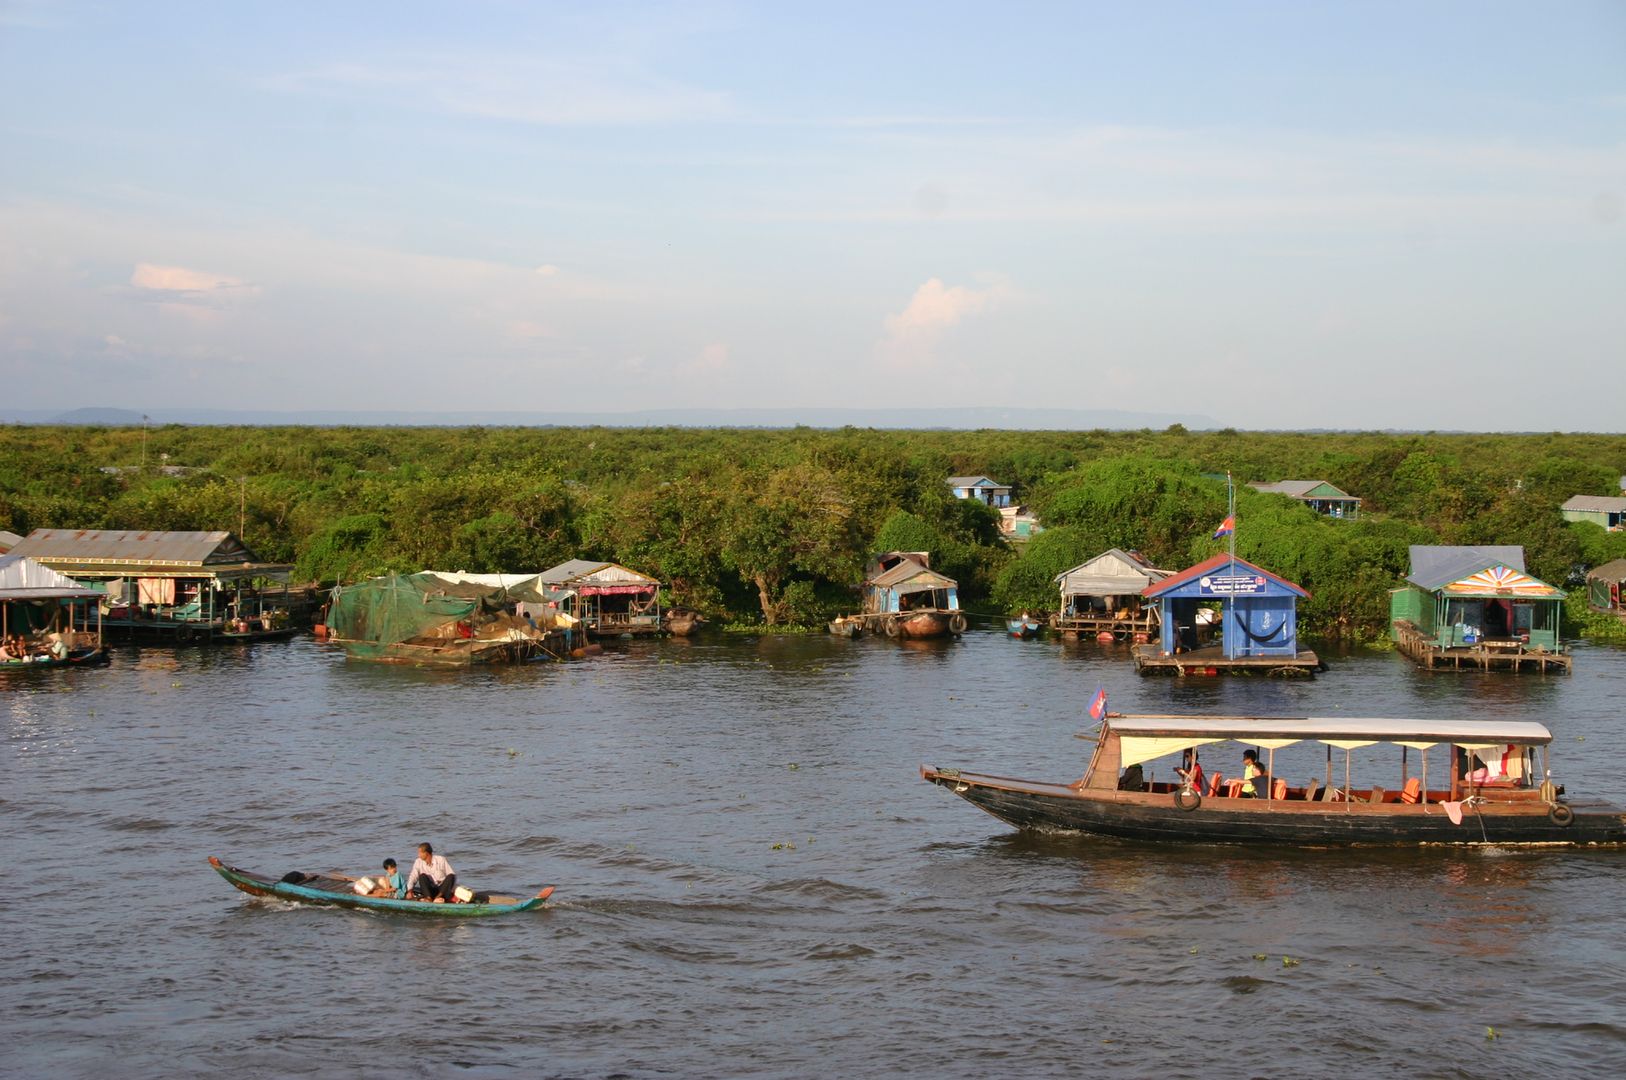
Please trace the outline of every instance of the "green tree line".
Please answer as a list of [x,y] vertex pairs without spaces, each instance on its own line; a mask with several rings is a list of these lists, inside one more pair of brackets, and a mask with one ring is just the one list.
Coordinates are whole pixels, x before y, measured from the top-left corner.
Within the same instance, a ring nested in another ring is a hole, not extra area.
[[[615,560],[663,579],[673,599],[727,619],[810,625],[854,606],[866,559],[881,550],[930,550],[935,567],[959,580],[968,607],[1053,609],[1054,575],[1112,546],[1138,550],[1158,565],[1178,569],[1221,549],[1210,537],[1226,508],[1225,472],[1238,483],[1238,554],[1303,585],[1313,596],[1301,609],[1306,630],[1326,636],[1377,638],[1388,624],[1387,593],[1407,572],[1409,544],[1523,544],[1530,572],[1553,584],[1574,585],[1586,568],[1626,555],[1626,536],[1563,521],[1557,507],[1574,494],[1614,494],[1626,464],[1626,437],[1582,434],[1444,434],[1109,431],[1078,432],[548,428],[170,427],[152,428],[0,426],[0,528],[23,534],[37,527],[235,531],[265,560],[291,562],[305,581],[352,581],[383,572],[438,568],[480,572],[536,570],[573,557]],[[1020,547],[1001,540],[994,511],[951,496],[945,478],[980,473],[1014,486],[1016,497],[1039,515],[1047,530]],[[1253,492],[1246,481],[1323,479],[1365,500],[1358,520],[1327,520],[1290,499]]]

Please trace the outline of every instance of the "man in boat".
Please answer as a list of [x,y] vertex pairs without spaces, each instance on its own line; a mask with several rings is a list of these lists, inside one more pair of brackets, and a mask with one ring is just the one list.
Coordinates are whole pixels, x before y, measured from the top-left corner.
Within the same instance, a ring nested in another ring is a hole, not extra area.
[[456,873],[444,856],[436,856],[431,845],[426,842],[419,845],[418,856],[409,874],[411,898],[437,903],[455,902]]

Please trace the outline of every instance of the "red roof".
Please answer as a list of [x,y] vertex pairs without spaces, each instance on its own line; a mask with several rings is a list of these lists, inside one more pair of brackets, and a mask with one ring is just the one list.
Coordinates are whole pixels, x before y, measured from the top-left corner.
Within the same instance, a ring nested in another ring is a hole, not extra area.
[[[1149,598],[1158,596],[1233,562],[1233,557],[1222,552],[1202,562],[1143,589],[1142,595]],[[1292,590],[1302,597],[1308,598],[1310,594],[1301,587],[1242,558],[1235,556],[1234,561],[1238,567],[1244,567],[1249,571],[1266,577],[1282,586]]]

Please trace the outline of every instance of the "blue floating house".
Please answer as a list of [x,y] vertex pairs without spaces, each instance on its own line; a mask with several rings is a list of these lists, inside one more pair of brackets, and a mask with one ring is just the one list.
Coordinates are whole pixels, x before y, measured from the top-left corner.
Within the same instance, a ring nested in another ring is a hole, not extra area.
[[1169,657],[1198,650],[1199,611],[1207,604],[1218,602],[1221,608],[1222,645],[1202,650],[1214,652],[1214,660],[1242,662],[1230,666],[1253,666],[1259,660],[1267,666],[1307,659],[1312,666],[1320,663],[1313,653],[1301,653],[1297,639],[1296,603],[1309,595],[1304,589],[1241,558],[1222,553],[1143,589],[1142,595],[1158,604],[1163,631],[1157,644],[1138,647],[1153,655]]

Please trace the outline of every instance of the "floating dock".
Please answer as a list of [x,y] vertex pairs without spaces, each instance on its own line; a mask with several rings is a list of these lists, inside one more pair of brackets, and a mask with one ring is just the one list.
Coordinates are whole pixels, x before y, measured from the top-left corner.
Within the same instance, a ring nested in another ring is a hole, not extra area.
[[1394,627],[1397,649],[1420,666],[1430,670],[1443,669],[1471,669],[1546,673],[1553,671],[1569,674],[1572,669],[1572,657],[1566,653],[1530,647],[1520,640],[1489,640],[1467,645],[1445,647],[1439,645],[1408,620],[1396,620]]
[[1133,653],[1137,673],[1143,675],[1171,675],[1183,677],[1249,674],[1281,678],[1310,678],[1326,667],[1313,651],[1301,650],[1292,656],[1250,656],[1226,658],[1222,646],[1217,644],[1171,655],[1162,655],[1159,646],[1142,644],[1134,646]]

